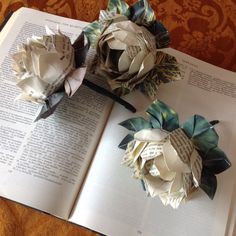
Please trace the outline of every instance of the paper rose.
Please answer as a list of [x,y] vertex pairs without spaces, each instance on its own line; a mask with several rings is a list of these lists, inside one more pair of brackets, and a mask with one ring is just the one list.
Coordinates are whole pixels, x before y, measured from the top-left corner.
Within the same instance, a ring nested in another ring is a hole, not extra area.
[[57,35],[48,28],[46,28],[47,35],[40,37],[32,36],[32,38],[28,38],[26,44],[18,45],[16,53],[12,55],[13,59],[13,68],[15,75],[16,84],[22,89],[22,93],[17,97],[20,99],[43,104],[42,109],[39,115],[38,119],[46,117],[53,113],[53,112],[63,97],[65,93],[70,97],[74,94],[81,84],[85,75],[86,67],[83,65],[88,47],[84,40],[83,34],[81,34],[73,45],[71,44],[70,39],[59,31],[58,31]]
[[161,82],[167,82],[181,79],[181,74],[179,70],[177,61],[174,57],[157,50],[168,46],[170,39],[167,31],[161,22],[157,21],[154,12],[149,4],[146,0],[141,0],[129,7],[123,0],[116,1],[110,0],[106,11],[101,11],[99,20],[88,25],[84,30],[91,44],[96,47],[97,54],[95,60],[92,70],[99,75],[105,78],[114,92],[119,95],[123,95],[128,93],[137,88],[144,92],[148,96],[152,99],[156,97],[157,90]]
[[188,195],[199,187],[205,191],[212,200],[216,190],[217,184],[215,175],[229,168],[231,164],[222,150],[217,147],[218,143],[218,136],[213,127],[214,122],[210,123],[199,115],[195,115],[180,126],[178,120],[178,115],[171,109],[163,103],[159,101],[155,101],[147,110],[150,119],[146,120],[140,117],[136,118],[132,118],[120,124],[130,130],[135,131],[135,135],[127,135],[118,147],[126,149],[123,163],[133,169],[134,177],[140,179],[143,183],[146,191],[152,197],[158,196],[164,205],[170,205],[174,208],[178,208],[179,204],[186,199]]

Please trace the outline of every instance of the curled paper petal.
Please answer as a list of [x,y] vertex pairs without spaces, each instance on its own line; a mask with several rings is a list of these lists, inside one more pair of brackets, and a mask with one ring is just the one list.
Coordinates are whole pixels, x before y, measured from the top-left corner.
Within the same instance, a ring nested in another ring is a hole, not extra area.
[[67,93],[68,97],[72,97],[77,90],[81,85],[85,76],[87,67],[81,67],[75,70],[67,76],[67,77],[64,84],[66,95]]

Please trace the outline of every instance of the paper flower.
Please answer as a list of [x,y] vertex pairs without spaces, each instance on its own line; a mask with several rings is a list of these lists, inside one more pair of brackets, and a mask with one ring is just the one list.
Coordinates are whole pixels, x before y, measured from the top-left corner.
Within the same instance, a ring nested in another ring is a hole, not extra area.
[[154,12],[149,4],[146,0],[141,0],[129,7],[123,0],[110,0],[106,12],[101,10],[99,20],[88,25],[84,30],[91,44],[96,47],[97,55],[93,70],[96,73],[106,78],[111,88],[116,94],[121,95],[127,94],[137,87],[152,99],[156,97],[157,90],[161,82],[167,82],[181,79],[181,74],[179,70],[177,61],[174,57],[157,50],[168,46],[170,39],[167,31],[161,22],[157,21]]
[[213,123],[210,123],[199,115],[195,115],[180,126],[178,120],[178,115],[171,109],[163,103],[159,101],[155,101],[148,109],[149,121],[140,117],[136,118],[132,118],[120,124],[128,129],[137,132],[133,135],[127,135],[118,147],[126,149],[123,163],[133,169],[134,177],[140,179],[144,184],[145,189],[151,197],[159,196],[164,205],[170,205],[176,209],[182,201],[186,199],[188,195],[199,187],[205,191],[212,200],[217,187],[216,175],[230,167],[230,163],[223,151],[218,148],[218,136],[213,127]]
[[36,103],[40,103],[44,104],[38,118],[45,118],[54,112],[55,109],[63,97],[65,93],[70,97],[74,94],[81,84],[85,75],[86,69],[83,65],[88,47],[85,43],[83,34],[80,35],[76,42],[72,45],[69,38],[60,32],[60,31],[56,34],[48,28],[46,28],[47,35],[40,37],[33,36],[32,38],[28,38],[26,44],[18,45],[16,53],[12,55],[14,63],[13,64],[13,69],[15,73],[15,78],[17,85],[22,89],[22,93],[17,98],[22,99]]

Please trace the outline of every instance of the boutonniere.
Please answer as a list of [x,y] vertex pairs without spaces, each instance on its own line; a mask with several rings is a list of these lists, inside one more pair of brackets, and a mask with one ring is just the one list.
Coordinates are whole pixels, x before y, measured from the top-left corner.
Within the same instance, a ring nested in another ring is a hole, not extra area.
[[179,123],[178,116],[176,112],[162,102],[156,100],[148,107],[147,112],[149,119],[145,119],[141,117],[131,118],[119,124],[135,133],[126,136],[120,144],[120,148],[126,149],[123,164],[133,169],[133,177],[141,180],[146,191],[151,197],[159,196],[164,205],[170,204],[173,208],[177,208],[181,202],[187,198],[193,191],[199,188],[203,189],[210,198],[213,199],[216,191],[217,185],[216,175],[226,170],[231,164],[223,151],[218,146],[218,136],[213,126],[220,121],[216,121],[209,122],[203,117],[199,115],[194,115],[181,125]]
[[85,35],[87,36],[92,46],[96,47],[96,56],[92,67],[93,72],[106,79],[112,90],[119,96],[129,93],[135,89],[139,89],[145,94],[152,99],[156,97],[158,86],[162,83],[178,80],[182,78],[177,61],[174,57],[158,50],[169,45],[170,39],[168,31],[160,21],[156,20],[154,12],[147,0],[140,0],[130,7],[124,0],[110,0],[107,9],[100,12],[99,20],[88,25],[84,30]]

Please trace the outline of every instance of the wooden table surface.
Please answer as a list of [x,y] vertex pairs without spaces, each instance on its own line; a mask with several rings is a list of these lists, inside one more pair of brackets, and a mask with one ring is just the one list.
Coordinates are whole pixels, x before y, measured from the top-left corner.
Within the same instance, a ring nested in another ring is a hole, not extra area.
[[[196,57],[200,59],[230,70],[236,71],[236,0],[173,0],[149,0],[157,16],[163,22],[170,32],[172,40],[172,47]],[[75,236],[96,236],[98,234],[79,226],[77,226],[35,210],[10,201],[5,199],[0,199],[0,236],[48,236]],[[86,21],[94,21],[98,16],[99,10],[106,8],[107,0],[42,0],[38,1],[28,0],[0,0],[0,21],[2,21],[9,11],[17,9],[22,6],[38,9],[51,13]],[[130,5],[136,1],[130,0],[128,2]]]

